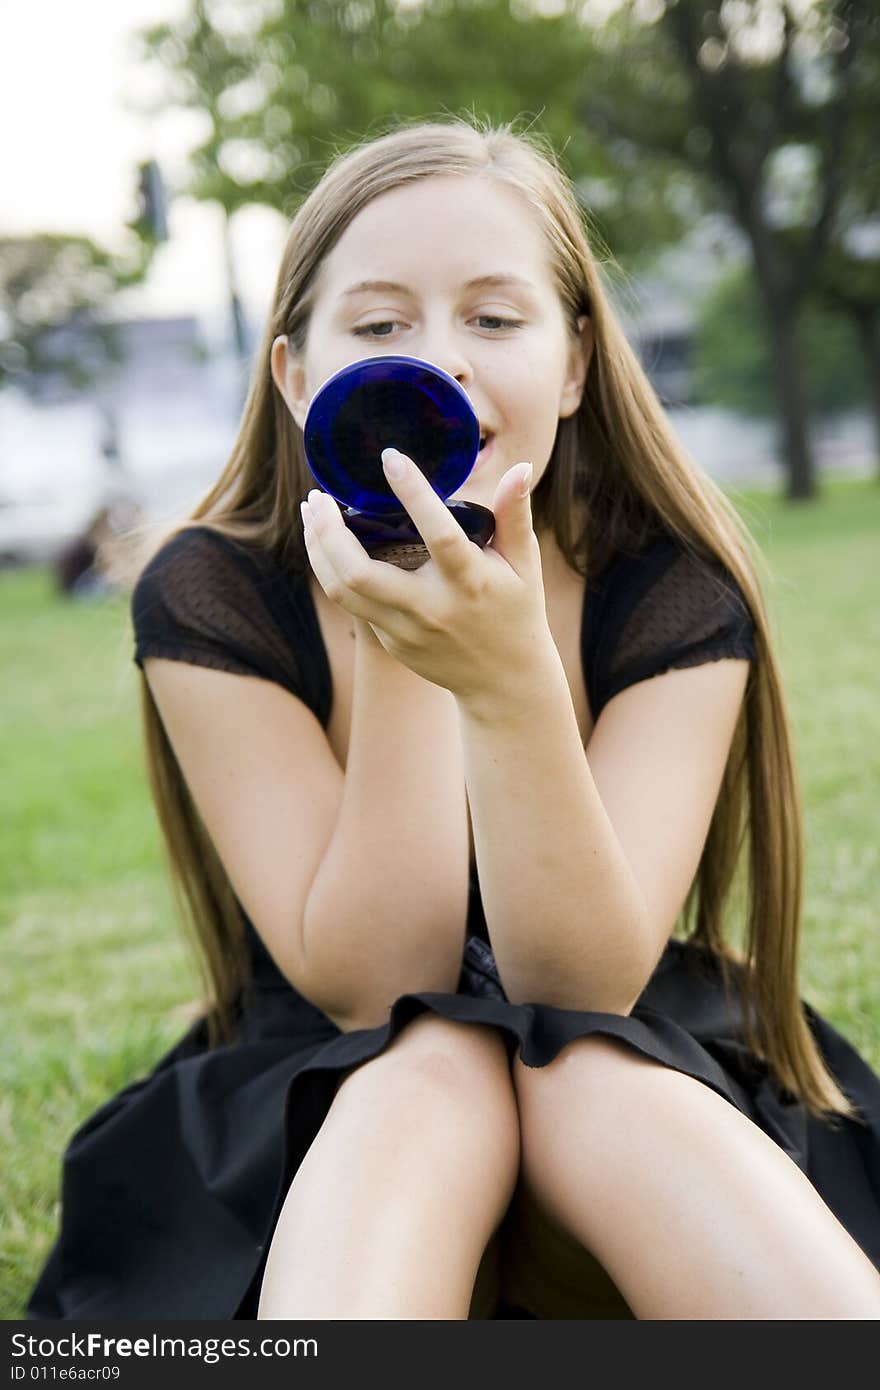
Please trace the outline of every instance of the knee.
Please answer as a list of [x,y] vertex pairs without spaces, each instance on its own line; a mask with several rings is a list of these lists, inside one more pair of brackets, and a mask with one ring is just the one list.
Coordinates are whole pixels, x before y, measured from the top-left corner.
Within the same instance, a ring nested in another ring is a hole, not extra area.
[[440,1124],[446,1134],[460,1134],[466,1142],[494,1145],[502,1162],[519,1168],[519,1123],[510,1065],[505,1045],[496,1030],[486,1025],[462,1023],[426,1012],[409,1022],[382,1053],[343,1076],[336,1095],[367,1105],[375,1115],[404,1116],[407,1126]]
[[470,1091],[486,1087],[514,1096],[509,1061],[502,1037],[497,1030],[487,1025],[461,1022],[425,1011],[408,1024],[384,1053],[386,1060],[406,1071],[414,1070],[420,1077],[459,1093],[462,1087]]

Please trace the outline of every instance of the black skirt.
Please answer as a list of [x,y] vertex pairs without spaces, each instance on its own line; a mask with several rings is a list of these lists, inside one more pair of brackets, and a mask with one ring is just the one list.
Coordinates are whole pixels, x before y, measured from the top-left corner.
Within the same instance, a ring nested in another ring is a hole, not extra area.
[[[428,1010],[455,1021],[484,1023],[499,1030],[511,1058],[518,1051],[526,1066],[545,1067],[572,1040],[595,1033],[618,1038],[646,1057],[700,1080],[738,1108],[787,1152],[873,1263],[880,1269],[880,1079],[838,1032],[806,1004],[806,1019],[829,1070],[865,1120],[819,1121],[777,1083],[745,1043],[737,991],[726,991],[716,958],[692,944],[670,941],[648,985],[629,1016],[507,1002],[486,943],[471,936],[457,993],[411,993],[396,999],[385,1026],[344,1033],[277,975],[257,977],[242,1006],[240,1039],[209,1050],[204,1019],[197,1021],[147,1076],[122,1089],[77,1130],[63,1154],[60,1232],[26,1305],[30,1319],[255,1319],[267,1252],[290,1182],[328,1113],[341,1072],[382,1052],[410,1020]],[[500,1303],[491,1317],[530,1316]]]

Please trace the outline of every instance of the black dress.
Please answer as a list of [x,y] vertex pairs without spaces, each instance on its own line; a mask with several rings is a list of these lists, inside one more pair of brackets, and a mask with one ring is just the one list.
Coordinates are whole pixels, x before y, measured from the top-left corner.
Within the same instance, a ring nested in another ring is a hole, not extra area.
[[[289,1183],[327,1115],[341,1070],[377,1055],[417,1015],[428,1009],[449,1018],[491,1024],[528,1066],[544,1067],[569,1041],[595,1032],[619,1038],[647,1057],[700,1080],[742,1111],[789,1154],[875,1265],[880,1267],[880,1079],[836,1030],[805,1004],[806,1017],[827,1065],[866,1121],[819,1122],[778,1084],[745,1044],[738,1005],[726,996],[714,958],[696,946],[672,939],[630,1016],[507,1002],[495,969],[476,877],[472,876],[466,946],[457,993],[410,993],[397,999],[384,1026],[346,1033],[291,987],[245,917],[254,977],[238,1001],[239,1035],[236,1043],[209,1049],[204,1020],[197,1021],[151,1072],[110,1099],[75,1132],[63,1154],[61,1230],[26,1306],[32,1319],[226,1319],[255,1317],[265,1259]],[[276,681],[305,702],[327,728],[332,698],[330,667],[305,575],[292,578],[271,560],[200,527],[166,542],[144,572],[131,599],[138,664],[152,654]],[[692,556],[663,532],[634,554],[620,554],[587,586],[582,621],[582,656],[593,720],[614,693],[649,676],[730,656],[755,658],[752,621],[732,577]],[[491,1316],[528,1316],[501,1305]]]

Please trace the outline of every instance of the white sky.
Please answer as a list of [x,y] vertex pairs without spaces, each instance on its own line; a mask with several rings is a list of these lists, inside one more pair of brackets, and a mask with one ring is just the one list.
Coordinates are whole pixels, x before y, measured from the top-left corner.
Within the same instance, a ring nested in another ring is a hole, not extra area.
[[[137,215],[137,164],[156,157],[168,184],[182,179],[186,152],[194,144],[199,131],[192,115],[182,112],[151,119],[131,109],[131,100],[151,92],[155,80],[131,59],[129,36],[140,27],[185,13],[185,0],[0,0],[0,232],[56,231],[87,234],[108,247],[121,244],[126,222]],[[143,315],[223,313],[227,299],[219,207],[179,196],[170,208],[170,241],[159,247],[147,283],[126,297],[124,311]],[[235,254],[242,294],[252,313],[260,315],[268,304],[284,237],[284,220],[269,208],[244,209],[233,222]]]

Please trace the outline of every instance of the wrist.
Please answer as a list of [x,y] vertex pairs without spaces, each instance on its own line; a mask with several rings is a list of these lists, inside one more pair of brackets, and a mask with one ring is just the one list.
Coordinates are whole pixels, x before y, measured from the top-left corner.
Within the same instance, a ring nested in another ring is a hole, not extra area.
[[534,720],[536,710],[542,706],[554,707],[561,698],[572,700],[563,664],[557,648],[548,629],[546,640],[541,642],[531,660],[506,675],[503,687],[494,690],[456,697],[460,714],[469,722],[477,726],[512,726]]
[[358,643],[362,643],[368,646],[384,649],[382,645],[369,622],[364,619],[353,617],[352,621],[354,626],[355,637]]
[[442,706],[449,705],[454,712],[454,696],[450,691],[418,674],[385,648],[368,622],[354,618],[356,643],[355,652],[355,665],[356,681],[367,681],[371,689],[377,682],[383,691],[399,691]]

